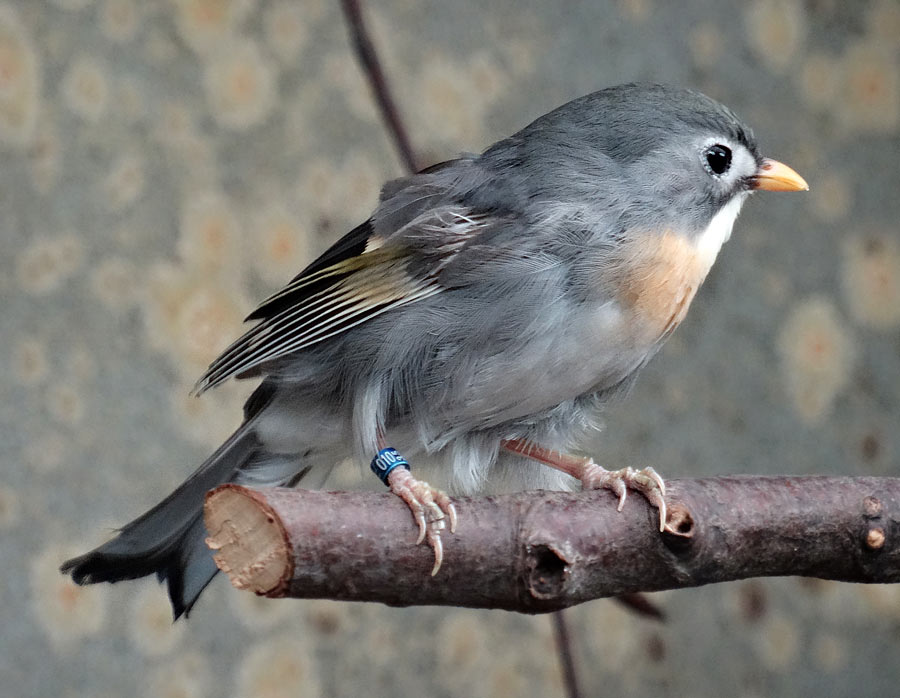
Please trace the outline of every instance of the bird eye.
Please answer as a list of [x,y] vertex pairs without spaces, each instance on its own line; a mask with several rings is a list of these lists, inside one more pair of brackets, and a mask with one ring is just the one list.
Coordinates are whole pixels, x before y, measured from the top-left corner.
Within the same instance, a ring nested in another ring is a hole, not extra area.
[[705,157],[708,169],[716,175],[721,175],[729,169],[732,159],[732,152],[728,147],[717,144],[709,147],[705,152]]

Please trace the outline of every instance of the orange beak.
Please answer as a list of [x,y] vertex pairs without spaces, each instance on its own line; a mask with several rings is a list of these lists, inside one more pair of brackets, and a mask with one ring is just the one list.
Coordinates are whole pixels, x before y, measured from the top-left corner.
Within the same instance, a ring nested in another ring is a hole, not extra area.
[[807,183],[798,173],[788,166],[776,160],[765,158],[752,179],[751,188],[755,190],[776,191],[807,191],[809,188]]

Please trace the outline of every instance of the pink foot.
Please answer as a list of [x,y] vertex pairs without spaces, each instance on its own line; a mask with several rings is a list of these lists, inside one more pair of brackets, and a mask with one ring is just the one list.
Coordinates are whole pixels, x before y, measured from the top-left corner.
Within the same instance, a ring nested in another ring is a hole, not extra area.
[[434,551],[435,560],[431,575],[436,575],[442,565],[443,553],[441,532],[445,527],[445,518],[449,519],[451,533],[455,532],[457,524],[457,514],[455,508],[447,494],[423,481],[417,480],[405,467],[396,467],[387,476],[387,483],[392,493],[401,498],[409,507],[419,527],[419,534],[416,545],[426,540]]
[[629,488],[638,492],[646,498],[652,506],[658,508],[660,515],[660,532],[664,531],[666,520],[665,485],[664,481],[652,467],[646,467],[640,470],[636,470],[630,467],[615,471],[608,471],[590,460],[584,464],[580,474],[580,479],[584,489],[608,489],[614,492],[619,498],[618,511],[623,509]]
[[629,467],[616,471],[609,471],[596,464],[592,459],[570,455],[547,449],[525,440],[515,439],[503,441],[504,448],[550,466],[579,480],[585,489],[610,489],[619,497],[618,512],[623,509],[629,488],[641,493],[652,506],[657,507],[660,513],[660,532],[664,532],[666,521],[665,482],[651,466],[638,470]]

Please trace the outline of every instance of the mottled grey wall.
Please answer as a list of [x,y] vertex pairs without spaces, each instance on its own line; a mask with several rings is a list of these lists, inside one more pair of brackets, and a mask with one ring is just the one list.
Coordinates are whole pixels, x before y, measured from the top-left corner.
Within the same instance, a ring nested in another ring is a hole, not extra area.
[[[254,696],[381,695],[552,696],[562,690],[548,620],[502,613],[259,600],[216,580],[187,623],[171,624],[165,592],[152,581],[81,589],[55,573],[61,560],[94,544],[168,492],[236,425],[247,386],[229,385],[195,401],[187,390],[211,358],[239,332],[242,315],[338,235],[366,216],[384,179],[402,172],[348,48],[337,4],[323,0],[57,0],[0,2],[0,460],[0,694],[12,696]],[[620,81],[648,79],[692,85],[731,105],[753,125],[766,153],[791,164],[809,180],[810,194],[760,196],[751,201],[684,325],[647,371],[630,400],[612,410],[596,457],[612,466],[652,464],[668,477],[739,472],[900,474],[900,140],[900,5],[893,0],[721,1],[491,2],[393,0],[371,4],[371,20],[415,144],[431,160],[482,147],[574,96]],[[607,601],[570,611],[589,694],[651,696],[892,695],[900,681],[900,587],[863,587],[788,579],[750,582],[655,596],[670,617],[665,626],[634,618]],[[344,467],[333,484],[353,487],[358,471]]]

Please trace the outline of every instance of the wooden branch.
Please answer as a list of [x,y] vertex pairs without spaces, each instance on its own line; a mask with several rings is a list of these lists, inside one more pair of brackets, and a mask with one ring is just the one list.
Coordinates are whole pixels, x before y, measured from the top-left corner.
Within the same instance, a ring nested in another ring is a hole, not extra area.
[[883,583],[900,581],[900,478],[762,477],[727,477],[667,481],[669,512],[665,533],[658,532],[657,511],[633,493],[620,513],[610,491],[537,492],[454,500],[460,517],[456,535],[444,530],[444,563],[437,577],[429,576],[434,554],[426,545],[414,546],[417,531],[407,507],[392,494],[329,492],[280,489],[253,490],[228,483],[208,493],[203,512],[216,562],[236,587],[272,597],[319,598],[380,602],[394,606],[433,604],[505,609],[531,613],[552,611],[597,598],[637,592],[681,588],[758,576],[798,575],[845,581]]

